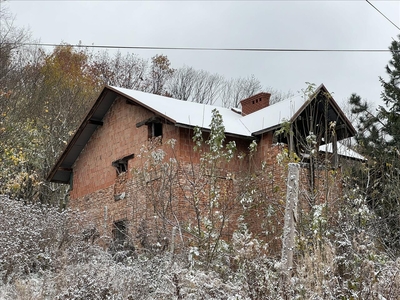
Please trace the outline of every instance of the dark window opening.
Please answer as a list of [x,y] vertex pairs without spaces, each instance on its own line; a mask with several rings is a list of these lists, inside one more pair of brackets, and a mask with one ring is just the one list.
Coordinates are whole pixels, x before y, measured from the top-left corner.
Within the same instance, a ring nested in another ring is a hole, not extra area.
[[124,244],[127,240],[128,239],[127,224],[126,220],[120,220],[113,223],[113,239],[115,246],[123,246]]
[[121,161],[123,162],[118,162],[114,163],[114,167],[116,168],[118,174],[119,174],[123,173],[127,171],[128,165],[127,161]]
[[274,130],[272,137],[272,144],[288,144],[288,138],[283,134],[279,134],[275,131]]
[[148,124],[148,137],[151,138],[162,137],[163,133],[162,127],[162,123],[152,123]]
[[134,157],[134,154],[132,154],[117,160],[112,163],[112,166],[116,169],[117,173],[117,175],[124,173],[128,171],[128,161]]

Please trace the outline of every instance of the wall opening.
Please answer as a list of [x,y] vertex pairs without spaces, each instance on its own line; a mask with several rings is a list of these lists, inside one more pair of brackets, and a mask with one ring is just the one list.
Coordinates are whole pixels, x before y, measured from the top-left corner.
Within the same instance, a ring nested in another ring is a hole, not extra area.
[[130,154],[130,155],[124,157],[113,162],[112,161],[112,166],[116,169],[117,175],[117,176],[128,171],[128,161],[134,157],[134,154]]
[[126,220],[121,220],[114,222],[113,227],[113,232],[112,230],[114,246],[117,248],[122,248],[127,241],[128,241],[127,222]]
[[149,124],[148,125],[148,137],[149,139],[158,137],[162,137],[163,133],[163,128],[162,123],[159,123],[153,122]]

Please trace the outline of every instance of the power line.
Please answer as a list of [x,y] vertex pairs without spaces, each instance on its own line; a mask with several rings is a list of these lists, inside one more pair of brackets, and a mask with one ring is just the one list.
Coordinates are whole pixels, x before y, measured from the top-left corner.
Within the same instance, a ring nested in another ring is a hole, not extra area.
[[399,27],[393,22],[384,14],[376,7],[368,0],[365,1],[370,5],[377,11],[385,18],[393,25],[398,29],[400,30],[400,27]]
[[170,47],[148,46],[129,46],[107,45],[95,45],[73,44],[40,43],[22,43],[22,45],[29,46],[33,46],[54,47],[62,45],[70,46],[78,48],[91,48],[114,49],[122,49],[145,50],[172,50],[195,51],[231,51],[254,52],[390,52],[390,49],[327,49],[285,48],[222,48],[214,47],[216,48],[208,47]]

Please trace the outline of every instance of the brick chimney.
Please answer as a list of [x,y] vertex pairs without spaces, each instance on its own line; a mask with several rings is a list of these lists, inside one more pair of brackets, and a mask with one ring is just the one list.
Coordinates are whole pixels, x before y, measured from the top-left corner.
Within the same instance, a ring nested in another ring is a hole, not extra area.
[[243,116],[247,115],[264,108],[268,106],[269,106],[269,102],[271,95],[272,94],[263,92],[258,94],[257,94],[245,99],[240,101],[242,108],[242,114]]

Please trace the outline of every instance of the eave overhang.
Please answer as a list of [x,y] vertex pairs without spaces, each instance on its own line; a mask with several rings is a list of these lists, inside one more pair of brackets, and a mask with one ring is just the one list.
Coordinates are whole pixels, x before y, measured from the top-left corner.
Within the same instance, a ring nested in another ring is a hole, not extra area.
[[135,105],[139,105],[153,112],[167,121],[174,124],[175,120],[156,111],[152,108],[145,105],[136,99],[117,90],[109,86],[105,86],[94,104],[75,133],[67,144],[67,145],[49,173],[46,179],[49,181],[59,183],[69,183],[72,172],[72,167],[94,132],[100,126],[102,126],[104,117],[114,102],[119,97],[123,97],[127,99],[127,103]]
[[[252,135],[243,135],[227,132],[225,132],[225,136],[234,138],[238,138],[246,140],[253,140],[257,139],[257,137]],[[175,123],[174,125],[177,127],[193,130],[196,126],[180,123]],[[208,133],[212,131],[208,128],[201,128],[201,131],[204,132]]]
[[102,125],[103,118],[117,96],[116,93],[106,88],[104,88],[100,95],[73,136],[49,173],[46,179],[51,182],[64,183],[69,183],[73,165],[81,152],[92,135],[97,128]]

